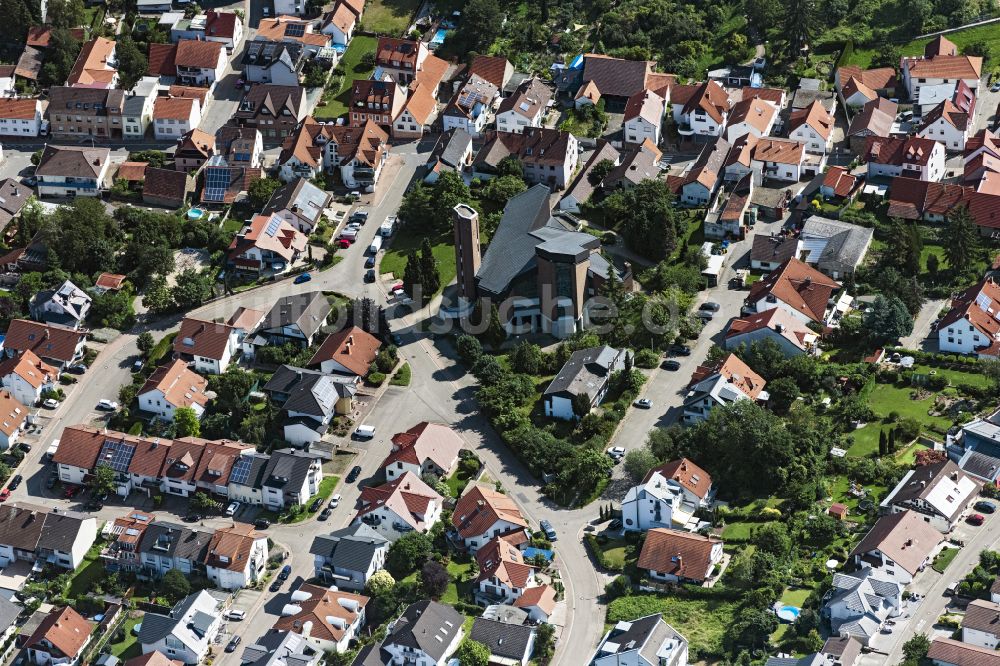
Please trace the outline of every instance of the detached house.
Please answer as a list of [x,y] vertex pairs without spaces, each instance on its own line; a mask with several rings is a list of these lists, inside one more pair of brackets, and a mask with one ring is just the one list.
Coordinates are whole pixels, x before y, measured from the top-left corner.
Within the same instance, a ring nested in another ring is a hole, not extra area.
[[756,312],[761,313],[774,308],[780,308],[807,324],[811,322],[823,323],[826,319],[826,315],[830,299],[841,287],[839,283],[801,261],[795,258],[788,258],[765,278],[753,284],[745,302]]
[[945,151],[942,143],[933,140],[919,137],[901,138],[886,138],[868,137],[861,159],[866,162],[869,178],[882,176],[887,177],[903,176],[926,181],[940,181],[944,174]]
[[474,552],[491,540],[499,536],[505,537],[509,543],[527,542],[525,531],[528,525],[513,499],[509,496],[478,484],[472,484],[458,500],[452,514],[452,527],[470,551]]
[[295,263],[299,261],[307,246],[307,238],[291,224],[275,214],[258,214],[234,238],[229,247],[228,264],[236,270],[246,273],[258,275],[277,275],[288,271]]
[[766,137],[760,139],[753,148],[752,153],[751,169],[755,176],[755,180],[762,178],[768,178],[788,182],[797,182],[805,176],[807,163],[811,163],[811,167],[814,173],[821,171],[823,164],[821,160],[808,160],[803,144],[798,141]]
[[692,519],[697,509],[710,507],[715,494],[710,475],[691,461],[685,458],[664,464],[649,471],[641,483],[631,488],[622,502],[622,522],[624,531],[646,531],[655,527],[682,529],[696,526],[697,520],[692,526]]
[[626,105],[623,120],[624,141],[639,144],[648,139],[652,142],[654,146],[659,144],[662,134],[662,123],[666,108],[666,101],[654,92],[646,90],[635,94],[631,97]]
[[222,43],[213,41],[179,40],[174,60],[176,68],[178,84],[205,87],[210,89],[214,88],[216,82],[221,79],[228,65],[228,58],[225,47]]
[[412,472],[422,478],[426,473],[446,478],[454,471],[459,459],[459,454],[464,444],[463,440],[447,425],[423,422],[406,431],[395,434],[392,438],[392,450],[379,467],[384,471],[386,479],[390,481],[407,472]]
[[713,537],[662,528],[653,528],[648,531],[637,562],[637,567],[646,571],[651,579],[664,582],[701,584],[713,576],[715,566],[723,559],[723,542]]
[[28,407],[21,403],[7,390],[3,388],[0,392],[0,450],[5,450],[11,448],[21,436],[27,419]]
[[40,402],[44,390],[55,388],[58,377],[57,369],[41,360],[34,352],[28,350],[18,356],[7,358],[0,362],[0,384],[21,404],[30,407]]
[[264,572],[268,557],[267,537],[255,531],[251,525],[236,523],[231,527],[217,530],[209,544],[206,562],[206,574],[215,586],[225,590],[234,590],[253,585],[261,578]]
[[243,65],[246,81],[254,83],[270,83],[286,86],[295,86],[299,84],[302,68],[305,64],[304,51],[298,43],[274,42],[256,39],[248,44],[243,60]]
[[832,146],[833,136],[834,118],[819,101],[815,101],[804,109],[791,113],[789,121],[789,138],[803,144],[807,153],[826,157]]
[[969,603],[961,622],[962,642],[991,650],[995,650],[1000,643],[1000,604],[988,600],[976,599]]
[[730,145],[723,138],[718,138],[705,146],[692,166],[681,176],[677,186],[681,202],[687,205],[707,205],[711,200],[717,189],[721,185],[723,173],[730,150]]
[[303,234],[310,234],[321,221],[324,214],[332,199],[332,195],[303,178],[299,178],[278,188],[273,194],[261,212],[262,215],[276,215],[290,224]]
[[314,568],[316,577],[325,583],[336,585],[339,589],[363,591],[368,580],[376,571],[383,568],[390,541],[365,524],[357,523],[325,535],[319,535],[314,538],[310,550],[315,558]]
[[1000,356],[1000,287],[992,277],[987,277],[978,283],[953,297],[951,307],[938,324],[937,329],[939,349],[944,353],[977,354],[981,356]]
[[175,356],[185,360],[193,361],[197,372],[207,374],[221,374],[225,372],[237,349],[235,329],[229,325],[185,317],[175,338],[173,348]]
[[102,89],[113,89],[117,87],[118,79],[117,70],[114,66],[116,42],[102,37],[84,43],[67,79],[67,86],[76,87]]
[[499,107],[496,116],[497,130],[501,132],[522,133],[526,127],[541,127],[543,118],[552,97],[550,89],[540,80],[536,78],[530,78],[521,83],[513,94],[504,98]]
[[943,37],[937,37],[926,45],[924,55],[920,57],[906,57],[902,59],[900,68],[903,81],[911,99],[917,99],[922,87],[963,82],[973,91],[977,91],[980,80],[983,58],[976,56],[958,55],[956,45]]
[[9,325],[4,342],[3,350],[8,357],[20,355],[27,351],[32,351],[43,361],[54,367],[61,372],[69,365],[81,358],[86,340],[86,331],[54,325],[49,325],[22,319],[15,319]]
[[321,32],[331,38],[333,44],[347,46],[350,42],[360,16],[359,8],[363,9],[364,1],[357,2],[338,1],[331,10],[323,18]]
[[946,151],[953,152],[964,151],[972,123],[972,114],[956,106],[950,99],[946,99],[936,106],[928,113],[923,116],[921,124],[917,131],[917,136],[944,144]]
[[309,362],[309,366],[319,366],[323,373],[342,375],[357,380],[366,375],[371,364],[376,360],[381,344],[380,340],[357,326],[351,326],[326,337]]
[[30,299],[29,308],[32,317],[47,324],[64,326],[69,328],[78,329],[86,318],[89,313],[93,298],[70,281],[66,279],[58,288],[39,291]]
[[137,394],[140,409],[150,413],[167,422],[172,422],[178,408],[191,408],[199,418],[204,414],[209,399],[206,394],[208,386],[207,380],[187,368],[187,363],[176,358],[171,364],[159,367],[146,381]]
[[356,393],[356,384],[348,378],[333,376],[320,371],[281,365],[262,389],[275,404],[279,404],[286,413],[284,432],[285,440],[296,447],[317,441],[326,433],[335,414],[350,414],[353,408],[353,399]]
[[413,473],[407,472],[394,481],[375,487],[364,487],[361,492],[359,511],[353,521],[367,524],[390,541],[394,541],[412,530],[427,533],[440,518],[443,498]]
[[0,136],[27,136],[36,137],[39,133],[42,121],[42,109],[40,99],[0,99]]
[[591,408],[600,405],[608,390],[612,375],[625,367],[625,352],[610,347],[604,346],[575,351],[547,387],[543,395],[543,403],[546,416],[563,420],[574,420],[582,417],[574,410],[574,403],[585,395]]
[[[451,607],[429,600],[422,600],[410,605],[398,619],[390,625],[389,632],[381,646],[381,650],[391,655],[391,663],[405,663],[409,661],[420,666],[427,665],[443,666],[446,662],[446,658],[456,650],[463,637],[463,625],[466,618]],[[363,650],[358,659],[362,659],[365,654]],[[373,646],[376,651],[379,646]]]
[[324,294],[318,290],[285,297],[278,299],[263,319],[254,335],[253,342],[254,347],[267,344],[279,346],[291,342],[303,348],[310,347],[332,310],[332,306]]
[[869,645],[872,639],[878,635],[883,623],[902,614],[904,585],[868,567],[853,575],[834,573],[831,590],[824,596],[823,613],[829,616],[833,631],[837,634],[855,639],[863,645]]
[[522,553],[516,546],[509,543],[501,537],[494,537],[474,554],[479,567],[479,575],[475,581],[477,599],[488,604],[498,603],[509,604],[517,600],[526,589],[537,585],[533,567],[525,562]]
[[760,313],[743,316],[732,321],[726,333],[724,347],[729,350],[734,350],[743,345],[749,346],[754,343],[765,340],[773,340],[786,358],[810,352],[816,349],[818,334],[808,327],[805,322],[781,308],[772,308]]
[[778,109],[772,104],[767,101],[756,96],[745,96],[741,101],[732,106],[732,110],[727,119],[727,125],[725,131],[725,137],[727,141],[732,142],[745,135],[752,134],[758,138],[770,134],[778,117]]
[[674,121],[678,127],[678,133],[683,137],[695,136],[695,139],[721,136],[727,123],[731,107],[728,95],[715,81],[711,80],[692,86],[676,86],[670,90]]
[[86,648],[90,644],[93,625],[69,606],[52,610],[23,644],[29,662],[38,666],[74,666],[78,664]]
[[291,449],[273,451],[264,469],[262,477],[262,503],[268,510],[279,511],[292,506],[304,506],[311,497],[318,494],[323,475],[322,468],[322,461],[317,455]]
[[339,172],[345,186],[371,191],[377,182],[387,155],[389,134],[374,122],[369,122],[362,127],[338,126],[320,123],[310,116],[306,118],[294,133],[286,139],[278,160],[279,176],[286,183],[298,177],[312,178],[321,173]]
[[692,376],[687,395],[684,400],[683,423],[692,424],[707,419],[710,411],[717,406],[729,404],[741,400],[766,401],[769,396],[764,389],[766,381],[734,354],[729,354],[722,362],[713,366],[703,365],[698,367]]
[[288,615],[282,612],[282,617],[274,623],[274,630],[285,631],[301,635],[306,642],[320,651],[342,653],[348,650],[351,643],[358,635],[365,622],[365,609],[369,601],[369,597],[339,590],[337,587],[326,588],[311,584],[306,584],[299,587],[296,593],[302,600],[296,600],[294,606],[298,611]]
[[1000,666],[1000,655],[995,650],[943,637],[935,637],[931,642],[927,655],[929,660],[936,666]]
[[499,164],[504,158],[514,156],[523,164],[525,180],[533,184],[544,184],[554,189],[563,189],[570,183],[579,161],[578,139],[569,132],[539,127],[526,127],[521,134],[505,133],[487,133],[485,144],[476,155],[473,165],[474,175],[486,179],[493,177]]
[[56,197],[97,196],[108,186],[108,170],[110,163],[110,150],[106,148],[98,148],[46,145],[34,174],[37,179],[37,191],[39,197],[51,196]]
[[453,129],[463,129],[474,137],[478,138],[486,124],[493,106],[494,102],[499,95],[499,91],[496,86],[476,75],[470,75],[464,84],[457,92],[442,114],[442,126],[445,131]]
[[224,624],[219,601],[206,591],[202,590],[187,597],[175,604],[168,614],[146,612],[137,638],[144,655],[155,651],[166,655],[168,659],[188,665],[196,665],[203,661],[222,630]]
[[858,567],[869,566],[889,579],[905,585],[911,583],[918,572],[922,570],[943,538],[942,534],[923,518],[921,514],[911,510],[882,516],[851,552],[848,558]]
[[634,664],[638,666],[688,666],[688,641],[663,619],[659,613],[628,621],[619,621],[602,638],[591,662],[592,666],[619,666],[625,664]]
[[947,533],[957,524],[964,512],[976,498],[981,487],[981,483],[964,472],[951,460],[918,467],[908,471],[901,480],[880,505],[881,512],[898,512],[913,510],[922,516],[924,520],[943,533]]

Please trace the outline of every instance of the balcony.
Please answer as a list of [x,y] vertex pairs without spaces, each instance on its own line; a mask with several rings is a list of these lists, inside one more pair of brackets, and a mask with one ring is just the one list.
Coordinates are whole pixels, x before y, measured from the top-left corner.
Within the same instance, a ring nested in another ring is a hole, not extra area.
[[691,136],[695,134],[695,130],[688,124],[684,123],[677,124],[677,131],[680,136]]

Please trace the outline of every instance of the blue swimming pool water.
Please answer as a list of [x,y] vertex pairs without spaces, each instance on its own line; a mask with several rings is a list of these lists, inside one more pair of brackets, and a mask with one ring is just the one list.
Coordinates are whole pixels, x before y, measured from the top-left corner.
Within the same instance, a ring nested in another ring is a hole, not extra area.
[[431,43],[438,44],[443,44],[446,38],[447,30],[442,28],[437,30],[435,34],[434,38]]
[[193,208],[188,211],[187,215],[190,219],[195,220],[199,220],[205,215],[205,211],[201,209],[197,208]]
[[794,622],[800,614],[800,609],[793,606],[784,606],[777,611],[777,616],[782,620],[788,622]]

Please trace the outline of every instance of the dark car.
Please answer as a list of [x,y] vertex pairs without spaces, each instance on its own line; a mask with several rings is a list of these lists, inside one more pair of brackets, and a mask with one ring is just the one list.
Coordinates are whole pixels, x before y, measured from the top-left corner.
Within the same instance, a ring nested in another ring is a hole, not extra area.
[[104,508],[104,504],[101,500],[92,499],[85,504],[85,509],[92,511],[99,511]]
[[67,372],[72,374],[81,375],[85,373],[87,369],[87,366],[82,364],[73,364],[66,368]]
[[691,349],[689,346],[676,344],[670,346],[669,351],[671,354],[681,356],[689,356],[691,353]]
[[354,466],[351,470],[346,478],[347,483],[352,483],[358,479],[362,471],[361,466]]
[[608,526],[608,530],[617,530],[622,528],[622,520],[616,518],[611,521]]
[[282,584],[282,580],[277,579],[270,585],[269,590],[272,592],[276,592],[280,589]]
[[557,535],[551,523],[547,520],[542,520],[540,523],[540,527],[546,537],[549,541],[553,541],[557,540]]
[[260,519],[255,520],[253,524],[256,529],[267,529],[270,525],[270,521],[262,518],[258,518]]
[[698,309],[705,311],[718,312],[720,309],[720,305],[715,302],[704,302]]
[[31,447],[28,443],[22,442],[18,444],[18,448],[23,452],[26,453],[30,453],[31,451]]
[[329,508],[325,508],[320,514],[318,518],[319,521],[326,521],[332,514],[332,510]]
[[675,360],[666,360],[662,365],[663,369],[672,371],[676,371],[680,369],[680,363]]
[[20,485],[23,480],[22,475],[18,474],[13,476],[8,486],[9,490],[14,490]]
[[370,269],[365,272],[364,279],[365,283],[371,283],[375,282],[376,278],[374,269]]
[[229,642],[224,650],[228,653],[234,652],[241,641],[241,637],[239,635],[235,635]]
[[198,522],[202,519],[202,515],[198,513],[189,513],[182,519],[186,522],[193,523]]
[[320,509],[323,503],[322,498],[317,498],[310,504],[309,509],[310,512],[315,512]]
[[292,570],[290,565],[285,565],[282,569],[278,575],[278,578],[283,581],[288,579],[290,575]]
[[990,514],[994,513],[996,510],[996,505],[995,503],[984,500],[975,503],[974,508],[976,510],[983,513]]
[[375,267],[376,259],[374,255],[367,257],[365,262],[364,267],[369,269]]

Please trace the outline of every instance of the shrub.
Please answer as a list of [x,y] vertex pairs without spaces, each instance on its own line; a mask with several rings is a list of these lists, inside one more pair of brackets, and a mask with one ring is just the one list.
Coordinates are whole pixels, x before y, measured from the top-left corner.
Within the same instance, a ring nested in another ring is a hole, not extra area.
[[900,420],[897,426],[897,439],[902,443],[906,443],[910,442],[920,434],[921,428],[920,422],[913,418],[906,418]]
[[659,362],[660,356],[656,351],[649,349],[642,349],[635,353],[635,365],[640,368],[653,369]]
[[381,386],[384,381],[385,381],[386,375],[380,372],[370,372],[366,380],[371,384],[375,386]]
[[409,386],[411,379],[411,370],[408,363],[404,363],[395,374],[391,380],[389,385],[398,386]]
[[627,595],[631,590],[631,582],[628,576],[623,574],[617,576],[605,586],[606,601],[610,601],[617,598]]

